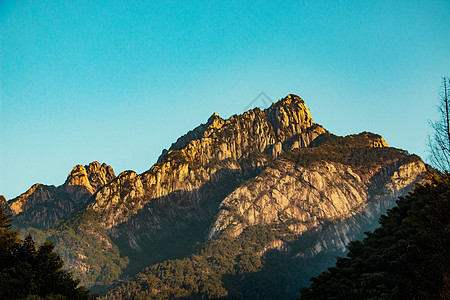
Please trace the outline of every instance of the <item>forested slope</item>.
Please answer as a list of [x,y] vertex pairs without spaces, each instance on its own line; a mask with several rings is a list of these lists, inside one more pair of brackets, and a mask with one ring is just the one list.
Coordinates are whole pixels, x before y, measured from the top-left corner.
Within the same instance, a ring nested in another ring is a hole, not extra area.
[[338,259],[336,265],[312,280],[312,288],[302,289],[302,299],[450,299],[450,233],[450,174],[433,177],[427,185],[418,185],[413,192],[399,199],[396,206],[380,219],[381,226],[372,233],[367,233],[367,237],[362,241],[353,242],[348,246],[349,252],[347,257]]

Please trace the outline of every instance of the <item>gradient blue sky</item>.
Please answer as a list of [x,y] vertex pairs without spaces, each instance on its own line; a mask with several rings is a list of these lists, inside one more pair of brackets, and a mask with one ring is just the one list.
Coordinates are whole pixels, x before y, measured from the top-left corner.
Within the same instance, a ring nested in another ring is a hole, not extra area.
[[153,165],[163,148],[168,148],[178,137],[206,120],[214,112],[225,118],[241,112],[262,90],[275,101],[291,92],[303,98],[310,109],[314,120],[335,134],[342,135],[369,131],[381,134],[391,146],[402,148],[426,158],[427,120],[435,118],[441,76],[450,74],[450,1],[229,1],[4,1],[0,2],[1,97],[0,192],[10,199],[27,190],[34,183],[61,185],[73,166],[97,160],[111,165],[117,173],[129,169],[142,173]]

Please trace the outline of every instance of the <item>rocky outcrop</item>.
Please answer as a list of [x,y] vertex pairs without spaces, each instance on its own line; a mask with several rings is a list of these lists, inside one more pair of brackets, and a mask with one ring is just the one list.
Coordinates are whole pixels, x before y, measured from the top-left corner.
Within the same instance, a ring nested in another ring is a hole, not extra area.
[[[364,210],[368,211],[382,212],[394,204],[395,199],[410,189],[418,181],[423,178],[426,171],[425,165],[417,156],[398,155],[386,161],[381,158],[374,164],[363,166],[345,164],[334,161],[319,160],[312,165],[304,166],[297,164],[293,160],[279,158],[276,164],[270,166],[254,179],[247,182],[231,193],[221,204],[214,222],[207,235],[209,239],[224,231],[235,236],[241,233],[245,227],[255,225],[263,225],[287,222],[292,223],[291,228],[296,234],[300,234],[320,224],[340,221],[355,215]],[[358,152],[368,152],[364,155],[370,156],[370,148],[387,146],[384,140],[377,138],[370,141],[367,133],[363,133],[357,137],[366,140]],[[355,136],[348,136],[348,145]],[[305,154],[297,153],[299,157]]]
[[[297,147],[305,147],[318,136],[326,132],[321,126],[313,123],[309,110],[302,99],[294,95],[290,95],[263,111],[257,108],[224,120],[214,113],[209,119],[207,123],[203,124],[179,139],[172,145],[168,151],[164,151],[157,163],[148,172],[129,178],[127,186],[121,185],[118,181],[114,181],[100,190],[88,206],[101,214],[105,221],[106,228],[110,228],[128,220],[129,216],[135,214],[148,202],[171,194],[178,191],[190,192],[215,179],[215,174],[223,170],[249,170],[265,166],[267,160],[264,156],[276,157],[284,151],[293,149]],[[136,204],[129,205],[130,201]]]
[[56,186],[50,186],[36,183],[29,190],[17,197],[9,201],[9,206],[14,216],[19,214],[41,203],[49,202],[54,199],[53,195],[56,191]]
[[73,211],[75,207],[84,204],[88,198],[94,194],[98,188],[109,182],[115,177],[114,172],[111,167],[105,164],[101,165],[95,161],[84,167],[80,165],[75,166],[67,178],[65,183],[58,187],[51,185],[35,184],[28,190],[24,193],[8,202],[9,209],[14,217],[13,225],[20,228],[33,227],[41,229],[47,229],[58,220],[63,218]]
[[101,166],[97,161],[95,161],[86,166],[76,165],[68,176],[65,182],[61,187],[61,189],[71,195],[72,198],[76,201],[81,201],[85,200],[91,196],[100,188],[116,177],[111,166],[107,166],[104,162]]
[[[109,232],[115,243],[121,247],[121,252],[129,256],[138,255],[143,252],[149,253],[147,264],[156,260],[181,255],[175,249],[188,249],[198,242],[202,240],[220,203],[225,197],[246,180],[255,176],[274,158],[286,151],[300,147],[305,147],[316,138],[327,131],[313,122],[309,111],[302,99],[294,95],[289,95],[264,111],[257,108],[224,120],[215,113],[206,122],[177,140],[169,149],[164,151],[154,166],[142,175],[128,170],[96,192],[88,202],[86,209],[95,211],[99,216],[99,221]],[[69,258],[77,261],[76,255]],[[162,246],[155,249],[155,243]]]

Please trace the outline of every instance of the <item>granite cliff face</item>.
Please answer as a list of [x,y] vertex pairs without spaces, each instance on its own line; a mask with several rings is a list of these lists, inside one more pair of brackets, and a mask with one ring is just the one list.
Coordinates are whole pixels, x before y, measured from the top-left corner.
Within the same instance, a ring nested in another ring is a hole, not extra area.
[[[85,210],[95,211],[102,226],[107,229],[114,242],[121,248],[121,252],[130,257],[137,256],[142,252],[153,253],[147,256],[136,266],[136,270],[142,269],[142,263],[150,263],[181,254],[172,249],[187,249],[203,239],[221,201],[244,181],[255,176],[272,160],[282,153],[300,147],[305,147],[318,136],[327,132],[319,124],[314,124],[309,111],[302,99],[294,95],[289,95],[262,112],[257,108],[225,120],[214,114],[203,124],[179,139],[168,150],[164,150],[157,163],[146,172],[138,174],[132,171],[123,172],[108,184],[98,190],[88,202]],[[76,255],[68,254],[67,259],[76,271],[76,265],[89,264],[83,247],[77,246]],[[166,245],[155,249],[155,242]],[[174,241],[169,246],[166,241]]]
[[[309,155],[301,151],[297,151],[288,156],[281,156],[274,164],[270,165],[260,174],[253,179],[243,184],[222,201],[214,222],[208,233],[208,240],[226,230],[228,234],[237,235],[247,226],[290,222],[292,230],[299,234],[324,222],[336,222],[353,216],[361,212],[370,205],[390,202],[383,207],[392,206],[396,198],[402,195],[421,179],[426,171],[425,164],[417,157],[400,156],[396,155],[385,161],[380,160],[361,169],[361,165],[351,165],[335,161],[329,161],[319,160],[306,166],[296,162],[299,156]],[[362,133],[360,137],[361,146],[374,147],[387,147],[387,143],[381,139],[369,139]],[[345,139],[353,139],[352,135]]]
[[[146,203],[178,192],[192,192],[199,189],[205,184],[218,179],[221,172],[233,172],[242,173],[265,166],[267,160],[266,156],[273,158],[277,157],[280,153],[299,147],[305,147],[318,136],[326,132],[321,126],[313,123],[309,110],[301,98],[294,95],[290,95],[263,111],[257,108],[249,111],[239,116],[235,115],[227,120],[221,119],[217,114],[213,114],[206,124],[201,125],[178,140],[168,151],[164,151],[157,163],[148,171],[140,175],[130,172],[119,175],[117,180],[99,190],[94,199],[90,202],[88,207],[93,209],[101,215],[107,228],[116,226],[128,220],[129,216],[137,213]],[[194,194],[187,204],[192,205],[198,202]]]
[[101,165],[95,161],[86,166],[77,165],[72,170],[64,184],[58,187],[51,185],[35,184],[28,190],[24,193],[8,202],[7,205],[14,217],[13,225],[22,228],[33,227],[41,229],[47,229],[58,220],[63,218],[73,211],[75,206],[84,204],[89,197],[93,195],[98,188],[111,181],[115,176],[114,172],[111,167],[105,164]]
[[97,190],[105,185],[115,178],[114,172],[111,166],[107,166],[104,162],[101,166],[97,161],[95,161],[86,166],[76,165],[71,172],[60,189],[71,195],[74,200],[80,202],[85,202],[85,200],[94,194]]

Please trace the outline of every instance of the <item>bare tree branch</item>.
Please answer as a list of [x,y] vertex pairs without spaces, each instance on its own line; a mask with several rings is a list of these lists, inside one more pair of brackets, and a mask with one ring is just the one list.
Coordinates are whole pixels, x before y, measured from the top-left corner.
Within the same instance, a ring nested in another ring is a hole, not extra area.
[[431,163],[442,172],[450,172],[450,105],[448,97],[450,93],[449,89],[450,87],[450,82],[449,78],[443,77],[442,80],[443,81],[441,94],[440,95],[440,102],[438,107],[439,117],[438,121],[428,121],[434,132],[433,136],[428,138],[428,145]]

